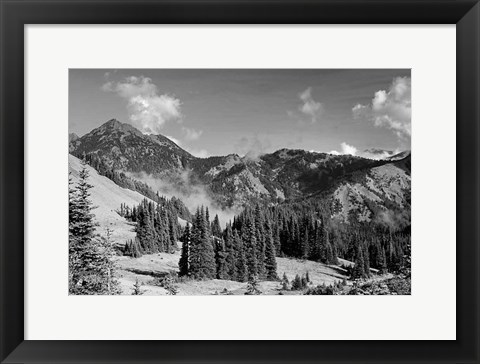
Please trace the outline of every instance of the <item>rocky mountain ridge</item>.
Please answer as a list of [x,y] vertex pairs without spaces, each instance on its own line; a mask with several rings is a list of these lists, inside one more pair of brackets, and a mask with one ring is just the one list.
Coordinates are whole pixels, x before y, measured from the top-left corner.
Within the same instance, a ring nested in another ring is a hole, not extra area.
[[186,151],[165,136],[143,134],[132,126],[113,119],[83,136],[71,139],[69,149],[72,154],[78,157],[88,155],[95,160],[113,170],[128,173],[139,179],[146,177],[149,181],[158,180],[161,186],[174,186],[175,191],[189,192],[193,186],[201,186],[216,204],[223,208],[243,208],[245,204],[258,202],[273,204],[302,199],[320,198],[330,202],[332,209],[332,214],[339,219],[346,221],[353,215],[360,221],[370,221],[378,215],[391,215],[409,206],[411,177],[410,176],[410,151],[388,157],[386,160],[376,160],[347,155],[334,155],[326,153],[308,152],[303,150],[281,149],[254,159],[233,154],[206,158],[197,158]]

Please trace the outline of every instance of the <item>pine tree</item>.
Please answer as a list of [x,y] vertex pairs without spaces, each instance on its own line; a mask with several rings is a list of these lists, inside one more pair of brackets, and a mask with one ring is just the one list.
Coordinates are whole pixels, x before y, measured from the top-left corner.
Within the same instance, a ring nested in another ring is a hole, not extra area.
[[175,285],[173,280],[171,276],[168,276],[164,278],[163,283],[163,288],[167,291],[167,295],[176,295],[178,292],[178,287]]
[[138,258],[142,256],[143,254],[139,243],[137,238],[133,239],[135,240],[128,240],[126,244],[124,250],[124,255],[126,256],[130,256],[133,258]]
[[114,267],[112,259],[113,253],[113,246],[110,240],[110,232],[106,239],[95,235],[95,227],[96,225],[92,211],[93,207],[90,197],[90,190],[93,186],[88,183],[89,174],[86,162],[83,160],[76,187],[72,187],[71,181],[69,181],[69,293],[79,295],[96,295],[115,294],[119,293],[116,287],[114,275]]
[[255,230],[256,252],[257,270],[257,274],[262,278],[265,274],[265,235],[263,227],[264,222],[262,217],[262,213],[258,204],[257,203],[255,210]]
[[213,279],[216,275],[216,269],[214,249],[211,241],[209,227],[208,227],[203,208],[201,211],[197,210],[194,226],[192,228],[192,244],[190,252],[191,254],[191,259],[190,264],[192,277],[199,279]]
[[[210,230],[210,218],[208,206],[205,209],[205,218],[208,229]],[[202,209],[203,210],[203,207],[202,205]],[[202,211],[202,213],[204,212]]]
[[98,269],[100,274],[106,278],[106,294],[111,295],[116,295],[121,293],[121,291],[118,280],[116,278],[116,267],[113,260],[113,256],[115,255],[114,246],[111,238],[112,232],[108,227],[106,230],[105,237],[100,237],[100,253],[103,259],[100,259]]
[[301,238],[300,253],[301,258],[306,259],[308,258],[309,252],[309,239],[310,241],[309,234],[309,229],[307,224],[305,224],[303,235]]
[[219,238],[222,236],[222,233],[220,224],[218,216],[218,213],[214,218],[212,222],[211,227],[212,235]]
[[275,248],[275,254],[276,256],[280,256],[281,254],[281,245],[280,234],[280,230],[277,223],[275,226],[273,236]]
[[265,263],[266,277],[270,280],[274,280],[278,279],[277,272],[277,266],[275,256],[275,249],[272,236],[271,227],[268,220],[266,224],[265,237]]
[[181,257],[179,261],[179,276],[190,276],[190,253],[191,239],[190,226],[188,222],[181,238],[182,246]]
[[288,276],[287,278],[285,271],[282,278],[282,289],[284,290],[288,290],[289,288],[289,283]]
[[225,249],[225,245],[222,239],[215,237],[214,236],[215,246],[215,251],[216,273],[216,278],[219,279],[228,279],[226,260],[227,254]]
[[140,206],[138,220],[136,230],[136,237],[138,238],[141,249],[147,254],[151,253],[155,253],[160,252],[157,243],[157,234],[154,228],[153,215],[152,217],[148,204],[146,200],[144,200],[143,205]]
[[226,268],[226,273],[227,279],[235,280],[237,279],[236,275],[235,256],[234,239],[231,226],[232,225],[228,224],[225,231],[225,244],[226,258],[225,262]]
[[291,289],[294,290],[301,290],[303,288],[302,281],[301,277],[297,274],[296,275],[293,281],[292,279]]
[[364,278],[366,276],[365,271],[365,265],[363,253],[363,250],[359,244],[357,247],[357,251],[355,261],[355,265],[352,272],[352,279]]
[[245,294],[246,295],[259,295],[262,293],[259,288],[258,276],[256,275],[254,275],[250,277],[247,284],[247,290]]
[[387,271],[387,266],[386,255],[384,247],[380,247],[379,250],[379,258],[378,267],[380,271],[381,274],[385,274]]
[[369,277],[370,275],[370,263],[369,256],[368,243],[365,241],[362,247],[363,251],[364,263],[364,271],[365,277]]
[[173,218],[172,218],[170,219],[169,220],[169,225],[168,223],[169,229],[169,241],[170,243],[169,248],[167,251],[167,252],[172,253],[177,250],[178,250],[177,241],[178,240],[176,228]]
[[330,241],[328,230],[325,234],[324,247],[325,256],[324,257],[324,263],[329,264],[337,264],[337,258],[335,255],[334,250]]
[[132,295],[143,295],[144,293],[144,292],[141,287],[142,285],[137,278],[134,285]]
[[235,280],[241,282],[245,282],[248,277],[248,269],[245,251],[245,246],[242,240],[238,234],[237,230],[235,230],[233,236],[234,245],[235,253]]
[[256,246],[256,233],[255,226],[252,221],[253,220],[248,220],[246,227],[246,231],[244,233],[244,239],[245,253],[248,270],[248,275],[249,279],[253,277],[258,275],[257,256],[256,251],[257,253]]

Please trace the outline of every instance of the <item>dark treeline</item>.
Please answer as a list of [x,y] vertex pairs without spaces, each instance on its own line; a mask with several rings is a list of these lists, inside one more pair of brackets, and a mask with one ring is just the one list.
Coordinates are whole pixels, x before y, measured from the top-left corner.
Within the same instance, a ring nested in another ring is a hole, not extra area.
[[323,201],[304,201],[300,203],[287,203],[274,206],[264,206],[258,205],[246,208],[222,229],[217,215],[210,221],[208,208],[199,208],[189,224],[183,230],[178,223],[176,206],[166,199],[160,199],[158,204],[145,201],[140,205],[131,209],[122,204],[119,212],[132,221],[137,222],[137,238],[126,244],[125,253],[134,257],[144,254],[160,252],[174,252],[178,237],[182,244],[182,257],[180,261],[180,275],[200,279],[213,278],[234,280],[243,282],[255,278],[276,280],[277,276],[276,257],[290,257],[300,259],[306,259],[332,265],[342,265],[338,257],[355,263],[354,265],[346,262],[345,267],[352,279],[370,277],[371,267],[382,273],[390,272],[397,273],[404,268],[410,252],[410,225],[405,224],[396,226],[374,222],[359,222],[353,219],[346,223],[341,223],[330,218],[331,212]]
[[145,183],[139,181],[128,176],[123,172],[115,170],[107,165],[103,159],[94,154],[88,154],[83,156],[87,163],[95,169],[99,174],[108,178],[120,186],[137,192],[150,199],[162,205],[169,204],[175,209],[178,216],[186,220],[191,220],[191,215],[189,211],[182,201],[175,197],[168,199],[158,194],[158,192],[154,192],[152,188]]
[[138,257],[144,254],[160,252],[172,252],[177,249],[176,240],[182,241],[182,255],[180,261],[180,275],[197,279],[226,279],[244,282],[255,277],[262,279],[277,280],[276,256],[311,260],[328,264],[339,265],[338,257],[354,262],[354,266],[345,266],[352,279],[369,277],[371,268],[377,269],[380,273],[399,272],[406,264],[405,257],[410,254],[410,225],[397,230],[385,225],[358,222],[342,223],[334,222],[313,206],[293,206],[288,204],[266,207],[258,205],[252,208],[248,207],[222,229],[217,215],[210,221],[208,208],[200,207],[190,223],[183,229],[179,226],[175,208],[168,204],[157,204],[145,201],[141,204],[131,209],[122,205],[120,211],[125,217],[137,223],[137,235],[135,240],[126,243],[125,254]]
[[177,210],[167,199],[161,199],[162,203],[155,203],[145,199],[142,203],[131,208],[122,204],[119,213],[130,221],[136,222],[136,236],[135,240],[126,242],[124,254],[134,257],[139,257],[145,254],[149,254],[163,252],[171,253],[178,249],[177,244],[178,238],[181,233],[181,227],[178,222]]
[[[410,226],[394,229],[390,226],[371,223],[364,223],[351,221],[347,224],[333,221],[323,212],[313,206],[285,204],[272,207],[265,207],[247,208],[238,216],[234,219],[233,228],[241,231],[253,220],[257,226],[269,225],[272,233],[276,255],[316,261],[328,264],[338,264],[338,257],[355,262],[355,268],[350,271],[352,278],[359,278],[368,276],[371,268],[378,269],[381,273],[390,272],[398,272],[404,264],[404,256],[409,255],[410,233]],[[263,251],[264,247],[260,241],[259,251]],[[261,228],[255,236],[262,236]]]
[[217,215],[210,223],[208,208],[201,207],[197,210],[191,227],[187,225],[181,238],[182,244],[182,255],[179,263],[180,269],[180,276],[185,276],[197,279],[209,279],[214,278],[232,280],[243,282],[260,278],[276,281],[277,277],[273,231],[269,221],[264,221],[252,215],[245,215],[245,223],[241,226],[229,223],[222,232]]

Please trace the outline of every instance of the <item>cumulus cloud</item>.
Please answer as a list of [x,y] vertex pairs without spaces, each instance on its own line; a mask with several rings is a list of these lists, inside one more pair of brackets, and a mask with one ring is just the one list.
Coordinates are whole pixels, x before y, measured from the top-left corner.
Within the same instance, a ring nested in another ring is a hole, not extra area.
[[150,78],[141,76],[140,77],[130,76],[119,82],[107,81],[102,87],[102,91],[115,93],[119,96],[127,100],[127,107],[131,124],[144,133],[149,134],[159,134],[164,124],[170,121],[174,121],[181,122],[182,118],[181,107],[181,101],[175,97],[167,94],[160,94],[157,87]]
[[371,103],[367,105],[357,104],[352,109],[354,119],[367,119],[372,121],[375,126],[389,128],[401,139],[409,139],[411,136],[411,81],[410,77],[396,77],[393,81],[388,90],[380,90],[375,93]]
[[330,154],[337,155],[343,155],[347,154],[349,155],[356,156],[358,152],[358,149],[355,147],[346,143],[347,142],[342,142],[341,145],[341,150],[339,151],[333,150],[329,152]]
[[312,88],[310,87],[298,95],[302,103],[298,108],[300,112],[310,117],[312,122],[315,123],[320,115],[323,111],[323,107],[322,103],[315,101],[312,96]]

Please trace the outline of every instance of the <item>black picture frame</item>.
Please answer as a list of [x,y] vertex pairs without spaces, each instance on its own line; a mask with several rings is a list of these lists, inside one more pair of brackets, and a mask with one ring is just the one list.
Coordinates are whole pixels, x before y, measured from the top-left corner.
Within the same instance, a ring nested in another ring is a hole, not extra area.
[[[385,363],[479,363],[479,148],[480,6],[477,0],[336,0],[273,0],[196,0],[143,0],[139,1],[127,0],[74,1],[62,0],[0,0],[1,26],[1,123],[0,194],[1,274],[0,359],[2,363],[141,363],[145,362],[174,363],[206,363],[210,362],[241,363],[295,363],[299,362],[338,363],[380,362]],[[30,24],[138,24],[175,23],[207,24],[226,23],[247,24],[456,24],[457,98],[456,140],[457,150],[456,180],[457,184],[457,272],[457,341],[176,341],[24,341],[24,183],[24,127],[24,25]]]

